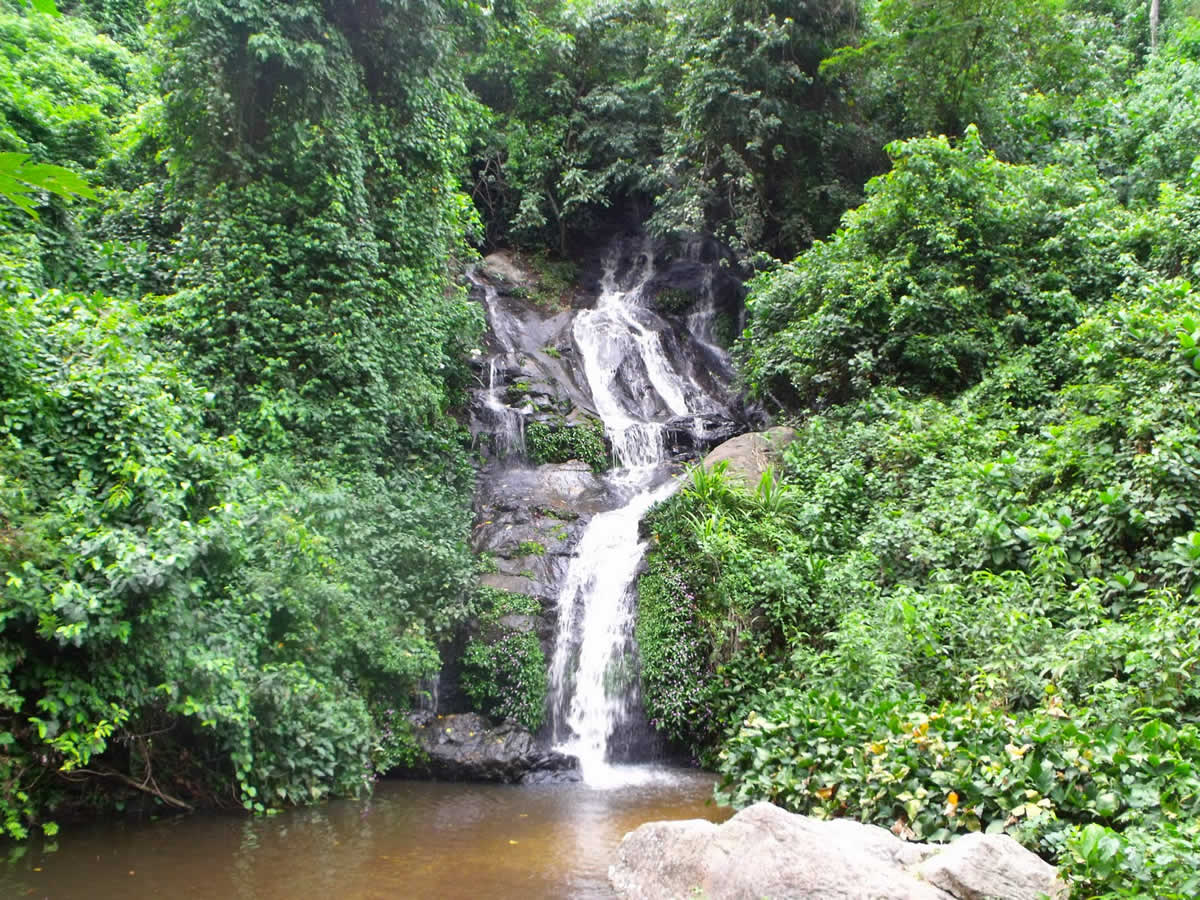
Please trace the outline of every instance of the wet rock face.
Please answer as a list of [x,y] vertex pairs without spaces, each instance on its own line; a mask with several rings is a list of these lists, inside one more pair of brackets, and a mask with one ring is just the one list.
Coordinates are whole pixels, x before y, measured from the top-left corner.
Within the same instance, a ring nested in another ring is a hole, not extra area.
[[481,352],[473,359],[478,385],[473,394],[470,426],[477,448],[490,467],[522,462],[524,454],[519,434],[528,423],[548,421],[576,424],[597,418],[587,386],[581,375],[571,334],[574,311],[569,305],[547,309],[530,299],[537,294],[539,276],[522,264],[517,256],[502,250],[485,258],[474,278],[472,294],[486,309],[489,327]]
[[[694,240],[674,245],[633,234],[605,246],[594,277],[585,274],[580,289],[549,297],[545,282],[514,253],[492,253],[470,275],[472,294],[485,308],[489,329],[475,360],[477,385],[472,394],[470,427],[481,459],[475,505],[476,521],[472,541],[484,564],[483,586],[533,597],[541,611],[504,624],[509,628],[537,635],[548,661],[560,643],[578,659],[581,637],[556,641],[558,627],[575,629],[570,615],[559,615],[558,602],[584,529],[599,514],[628,504],[631,487],[618,475],[608,479],[594,473],[587,463],[603,469],[605,458],[662,475],[746,429],[752,419],[732,385],[732,372],[714,323],[722,316],[731,335],[741,314],[742,290],[733,266],[717,265],[727,253],[713,240]],[[461,686],[461,656],[471,638],[485,638],[482,622],[469,623],[442,652],[445,665],[438,681],[438,712],[458,712],[470,708]],[[622,759],[644,758],[654,750],[634,728],[609,741],[610,756]]]
[[690,461],[702,456],[710,450],[743,433],[746,428],[745,422],[716,416],[704,417],[678,417],[668,422],[667,443],[671,458],[678,461]]
[[[533,302],[540,277],[511,253],[501,251],[487,256],[479,268],[474,293],[487,310],[490,329],[483,350],[475,359],[479,386],[473,403],[471,427],[477,446],[490,466],[521,461],[511,434],[534,422],[571,426],[597,421],[599,415],[582,370],[581,349],[574,328],[579,309],[571,305],[548,309]],[[619,282],[640,267],[651,266],[654,275],[643,285],[642,306],[635,311],[642,331],[656,334],[664,355],[677,363],[691,385],[710,398],[720,398],[723,408],[669,422],[668,451],[675,461],[694,458],[763,418],[727,387],[733,381],[727,358],[718,347],[740,332],[744,293],[731,253],[714,240],[698,238],[675,244],[632,236],[618,245],[624,248],[614,277]],[[625,406],[660,422],[671,415],[655,392],[647,388],[635,356],[605,360],[624,392]],[[599,260],[584,261],[582,287],[573,298],[574,305],[587,305],[602,290]]]
[[427,761],[415,768],[410,774],[460,781],[484,781],[510,783],[546,783],[579,781],[580,777],[578,759],[549,749],[524,728],[511,721],[496,724],[486,717],[475,713],[441,716],[425,713],[414,716],[415,735],[418,743],[427,756]]
[[552,608],[571,552],[584,526],[592,515],[609,507],[612,502],[608,485],[583,462],[570,462],[527,468],[512,468],[489,472],[480,479],[476,497],[476,525],[472,541],[476,552],[490,556],[497,571],[483,575],[481,581],[490,586],[529,595],[541,601],[544,609]]

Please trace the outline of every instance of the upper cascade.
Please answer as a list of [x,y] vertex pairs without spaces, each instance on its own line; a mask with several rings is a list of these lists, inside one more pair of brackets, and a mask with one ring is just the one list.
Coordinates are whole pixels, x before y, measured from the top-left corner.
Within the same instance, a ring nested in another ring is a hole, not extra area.
[[498,462],[523,464],[526,460],[523,436],[527,423],[546,420],[571,426],[595,419],[602,421],[613,460],[618,466],[640,468],[695,456],[744,429],[748,416],[740,397],[730,389],[733,376],[727,351],[719,343],[740,328],[740,284],[723,262],[722,249],[710,238],[694,238],[676,247],[639,235],[615,238],[591,266],[595,303],[584,309],[578,295],[570,305],[547,309],[527,299],[537,275],[522,268],[515,255],[503,251],[489,257],[468,275],[486,311],[489,329],[486,351],[479,359],[481,389],[477,391],[472,428],[486,454]]
[[716,398],[706,395],[690,376],[683,352],[669,353],[674,335],[670,326],[650,305],[656,272],[652,242],[633,252],[632,266],[627,262],[628,248],[619,242],[612,247],[604,260],[599,296],[593,309],[581,311],[574,320],[573,333],[596,406],[611,441],[617,462],[624,467],[638,468],[660,465],[665,459],[665,424],[673,418],[692,417],[702,413],[728,417],[729,409]]

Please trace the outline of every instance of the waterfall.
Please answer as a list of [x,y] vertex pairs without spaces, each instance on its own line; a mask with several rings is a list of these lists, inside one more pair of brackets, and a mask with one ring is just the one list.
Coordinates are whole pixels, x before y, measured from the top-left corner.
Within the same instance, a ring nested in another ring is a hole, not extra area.
[[494,439],[494,449],[500,457],[524,457],[525,451],[524,418],[519,411],[505,404],[501,398],[502,383],[498,383],[499,361],[494,357],[489,360],[487,392],[484,401],[485,407],[491,414],[491,429]]
[[[668,421],[692,418],[698,425],[702,416],[729,416],[726,403],[702,389],[680,353],[669,354],[669,341],[678,339],[670,324],[647,305],[656,275],[654,247],[648,241],[635,248],[632,260],[623,255],[629,247],[618,241],[605,259],[595,308],[577,313],[572,331],[595,408],[603,422],[618,467],[608,477],[622,504],[592,517],[576,547],[558,598],[558,624],[550,672],[551,726],[558,749],[579,756],[585,782],[601,786],[628,782],[629,774],[611,765],[611,744],[637,715],[639,703],[633,640],[635,613],[634,583],[645,548],[638,538],[638,522],[655,503],[669,496],[676,486],[667,463],[666,440]],[[708,272],[696,310],[687,321],[687,339],[727,361],[724,352],[711,343],[712,279]]]
[[500,346],[500,351],[487,359],[486,386],[482,399],[485,431],[491,435],[495,454],[500,458],[523,459],[526,451],[525,443],[524,418],[521,411],[513,408],[503,401],[506,385],[502,376],[502,365],[511,364],[516,354],[521,324],[499,306],[497,288],[490,282],[479,279],[474,271],[469,271],[466,276],[476,288],[482,289],[484,306],[490,331]]

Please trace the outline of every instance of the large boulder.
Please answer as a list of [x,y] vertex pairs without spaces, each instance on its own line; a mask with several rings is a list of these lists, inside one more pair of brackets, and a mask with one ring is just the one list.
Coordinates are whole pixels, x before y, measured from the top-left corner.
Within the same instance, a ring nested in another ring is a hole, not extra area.
[[993,897],[1001,897],[1007,900],[1034,900],[1049,893],[1048,885],[1053,886],[1056,878],[1055,868],[1027,850],[1008,835],[976,833],[963,836],[923,862],[918,869],[919,874],[927,881],[963,900],[988,900]]
[[[1055,869],[1015,843],[973,840],[944,846],[907,843],[881,828],[845,820],[822,821],[790,813],[766,802],[744,809],[721,826],[702,820],[647,823],[624,837],[608,876],[618,895],[629,900],[673,900],[696,897],[730,900],[939,900],[976,900],[985,896],[997,900],[1031,900],[1040,893],[1063,897]],[[950,865],[938,864],[946,856]]]
[[486,781],[510,783],[535,783],[580,781],[579,759],[552,750],[515,722],[507,721],[497,724],[476,712],[442,716],[425,715],[414,721],[416,740],[428,759],[416,767],[413,773],[453,781]]
[[765,431],[742,434],[721,443],[704,458],[703,465],[710,470],[720,462],[727,463],[726,476],[754,490],[769,465],[774,464],[783,448],[796,439],[798,433],[790,427],[776,426]]

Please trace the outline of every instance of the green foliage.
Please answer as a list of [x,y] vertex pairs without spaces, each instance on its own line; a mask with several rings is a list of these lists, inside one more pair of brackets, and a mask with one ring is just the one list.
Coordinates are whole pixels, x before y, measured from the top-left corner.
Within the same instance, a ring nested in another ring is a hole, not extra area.
[[[354,636],[373,627],[374,610],[355,609],[327,540],[314,531],[302,499],[270,487],[227,440],[216,440],[201,427],[205,398],[193,382],[155,353],[137,309],[99,297],[25,293],[11,285],[0,328],[10,351],[0,372],[3,402],[0,431],[0,566],[6,574],[3,650],[5,806],[7,820],[37,821],[49,802],[60,802],[93,774],[154,772],[158,793],[169,798],[183,787],[191,802],[214,802],[189,769],[200,759],[203,781],[232,780],[248,808],[316,800],[328,793],[360,791],[366,775],[369,723],[363,703],[346,687],[345,676],[355,670]],[[384,660],[421,649],[413,635],[374,636]],[[147,743],[141,735],[161,728],[175,734]]]
[[[453,72],[452,39],[467,25],[459,6],[375,10],[362,23],[315,5],[295,9],[178,3],[156,9],[157,69],[173,92],[166,102],[154,92],[141,30],[142,5],[104,2],[74,9],[119,36],[124,46],[98,34],[85,18],[0,13],[0,180],[0,190],[40,219],[7,214],[0,252],[0,414],[0,569],[5,579],[0,652],[0,813],[6,834],[22,838],[53,809],[64,815],[110,807],[138,789],[171,808],[238,804],[255,813],[366,789],[373,768],[388,768],[414,749],[399,723],[419,680],[438,668],[436,643],[469,614],[475,568],[467,543],[471,478],[462,430],[446,413],[468,380],[460,351],[474,341],[482,317],[449,280],[472,214],[457,188],[466,102]],[[98,205],[68,208],[58,198],[93,195]],[[406,40],[405,68],[381,60]]]
[[1138,271],[1122,257],[1124,214],[1099,185],[1076,172],[1007,165],[986,152],[972,129],[957,147],[942,136],[890,145],[894,169],[868,186],[869,201],[846,216],[841,230],[789,265],[756,279],[747,302],[749,320],[738,354],[752,394],[789,407],[844,401],[882,383],[936,392],[958,390],[978,380],[984,371],[1019,347],[1039,344],[1074,324],[1087,304],[1102,298]]
[[842,816],[894,825],[916,839],[942,841],[968,831],[1008,832],[1048,854],[1060,853],[1071,832],[1070,825],[1081,822],[1139,822],[1136,832],[1197,815],[1197,778],[1192,764],[1200,739],[1194,726],[1177,729],[1154,719],[1135,724],[1096,723],[1083,713],[1076,718],[1050,702],[1038,711],[1013,715],[984,704],[945,704],[933,710],[917,697],[851,697],[839,694],[781,688],[763,703],[763,713],[750,713],[723,754],[722,766],[742,774],[732,797],[739,804],[766,796],[785,806],[823,818]]
[[607,469],[610,463],[602,424],[591,419],[579,424],[570,424],[559,420],[531,422],[526,426],[525,434],[527,451],[530,461],[537,465],[548,463],[562,463],[572,460],[580,460],[591,466],[594,471],[601,472]]
[[883,120],[889,134],[906,137],[924,133],[962,134],[969,123],[979,123],[991,141],[1001,138],[1010,104],[1023,96],[1059,93],[1066,99],[1087,88],[1089,78],[1097,72],[1087,65],[1086,20],[1060,0],[947,0],[935,4],[912,0],[886,0],[870,7],[860,43],[840,49],[820,65],[827,75],[852,76],[853,92],[874,118]]
[[651,181],[648,165],[660,152],[660,130],[668,118],[661,81],[653,74],[653,54],[661,42],[665,6],[652,0],[580,5],[513,3],[511,15],[495,23],[484,52],[472,61],[468,83],[493,113],[477,134],[472,195],[486,222],[490,241],[548,246],[565,255],[572,233],[586,237],[609,206],[630,194],[645,194]]
[[1193,896],[1200,887],[1200,855],[1197,850],[1200,833],[1194,823],[1182,827],[1170,821],[1159,824],[1153,833],[1141,830],[1116,831],[1104,825],[1093,823],[1072,830],[1069,835],[1066,854],[1060,859],[1060,873],[1088,897],[1117,897],[1153,891],[1154,896],[1181,900]]
[[84,225],[95,215],[84,205],[67,203],[74,198],[108,197],[103,170],[123,124],[143,100],[148,63],[76,19],[38,14],[18,15],[0,9],[0,54],[7,65],[0,66],[0,191],[19,208],[33,216],[33,224],[12,214],[14,207],[0,208],[0,224],[11,223],[10,235],[22,234],[22,247],[8,247],[6,254],[23,257],[29,264],[22,277],[33,286],[92,290],[108,283],[97,277],[122,250],[112,243],[102,250]]
[[95,194],[83,179],[69,170],[59,166],[32,163],[28,154],[18,153],[0,153],[0,195],[27,214],[37,219],[34,199],[36,191],[44,191],[65,198],[81,197],[94,198]]
[[375,772],[382,774],[394,769],[413,770],[424,762],[427,755],[417,740],[412,723],[407,717],[405,709],[393,707],[381,708],[377,707],[371,710],[375,731],[375,740],[371,750],[371,760]]
[[712,709],[708,701],[706,677],[710,675],[711,646],[694,597],[680,577],[662,562],[657,562],[638,581],[639,601],[636,634],[640,657],[643,700],[651,726],[675,742],[693,749],[703,748],[712,738]]
[[[517,253],[516,262],[529,271],[532,276],[527,284],[514,285],[510,289],[513,295],[530,300],[544,311],[551,313],[570,306],[573,294],[576,288],[579,273],[576,264],[568,259],[556,258],[544,250],[531,253]],[[558,356],[559,352],[555,347],[547,347],[542,350],[552,356]]]
[[858,5],[854,3],[803,4],[733,0],[692,0],[671,11],[657,69],[661,83],[678,84],[669,104],[675,119],[666,130],[658,169],[657,198],[650,226],[661,233],[683,231],[717,233],[745,256],[762,249],[779,255],[793,252],[832,230],[841,211],[857,199],[859,186],[881,163],[876,146],[847,114],[837,85],[818,74],[820,60],[855,33]]
[[[923,399],[885,388],[806,420],[784,454],[781,496],[769,475],[753,497],[714,472],[696,472],[686,489],[651,514],[656,540],[643,583],[641,633],[647,703],[663,732],[717,759],[727,799],[739,805],[765,798],[813,815],[854,817],[938,841],[969,830],[1004,830],[1060,863],[1092,892],[1188,896],[1192,839],[1200,817],[1195,766],[1200,719],[1197,550],[1192,499],[1200,485],[1196,337],[1200,299],[1185,282],[1149,280],[1128,299],[1110,301],[1051,346],[1029,349],[991,367],[977,386],[950,400]],[[661,660],[688,651],[702,683],[686,682],[688,712],[669,716],[672,685]],[[1102,840],[1086,830],[1091,823],[1114,831]],[[713,716],[687,731],[699,708]]]
[[72,163],[91,170],[111,151],[115,120],[136,105],[146,64],[109,39],[78,20],[37,15],[26,16],[0,10],[0,50],[7,63],[0,77],[0,139],[5,150],[29,153],[38,163]]
[[490,588],[481,588],[483,609],[478,618],[478,635],[469,640],[462,659],[462,685],[477,711],[499,718],[512,719],[531,731],[536,731],[544,720],[547,691],[546,660],[535,632],[527,628],[506,625],[502,620],[508,616],[537,616],[540,612],[540,605],[530,597]]
[[513,14],[491,29],[487,48],[473,63],[468,82],[494,114],[480,129],[475,152],[473,197],[487,223],[490,241],[551,246],[560,254],[614,220],[628,204],[655,208],[651,226],[660,233],[715,231],[748,253],[760,248],[790,253],[828,230],[881,158],[854,123],[847,121],[835,86],[816,74],[822,56],[852,35],[857,4],[841,3],[807,9],[792,4],[698,0],[671,5],[653,0],[580,4],[514,4]]
[[668,289],[657,292],[653,300],[654,307],[661,312],[668,313],[680,313],[685,311],[696,302],[697,298],[694,294],[688,291],[679,289]]
[[1149,206],[1157,198],[1161,184],[1168,183],[1181,188],[1194,173],[1200,137],[1200,116],[1194,99],[1200,87],[1200,20],[1193,19],[1172,41],[1150,60],[1145,68],[1130,81],[1125,102],[1105,108],[1104,127],[1095,129],[1091,152],[1103,171],[1111,177],[1122,198]]
[[[1123,208],[1108,181],[1077,156],[1058,167],[1015,166],[987,154],[971,129],[959,145],[932,137],[892,146],[895,166],[832,239],[757,281],[739,351],[746,379],[758,395],[797,415],[798,438],[753,493],[733,484],[718,470],[695,470],[684,489],[648,517],[654,534],[639,620],[646,702],[662,732],[718,763],[724,798],[739,805],[765,798],[819,816],[850,816],[923,839],[944,840],[970,830],[1006,831],[1059,864],[1085,896],[1190,896],[1194,891],[1194,843],[1200,821],[1197,784],[1200,550],[1194,499],[1200,486],[1199,297],[1188,280],[1198,256],[1192,233],[1198,182],[1174,161],[1155,205]],[[698,682],[671,682],[671,658],[702,674]]]
[[646,521],[655,538],[647,573],[639,580],[638,642],[642,660],[642,686],[647,710],[656,727],[697,756],[708,757],[720,732],[736,717],[748,691],[778,676],[777,659],[767,653],[783,639],[798,640],[829,627],[835,595],[817,592],[810,562],[800,555],[806,546],[794,530],[797,494],[769,469],[753,492],[726,477],[724,462],[713,467],[693,466],[683,490],[653,510]]
[[166,48],[164,134],[171,147],[174,191],[191,199],[178,246],[176,292],[166,300],[164,327],[181,341],[197,370],[213,382],[221,428],[241,427],[264,445],[347,459],[375,460],[396,442],[424,452],[420,433],[431,431],[451,402],[454,379],[464,384],[458,362],[480,328],[479,310],[447,279],[447,257],[461,251],[466,201],[456,190],[466,104],[449,63],[454,32],[440,3],[417,4],[411,12],[380,5],[353,22],[318,3],[240,6],[180,1],[169,6],[159,23]]

